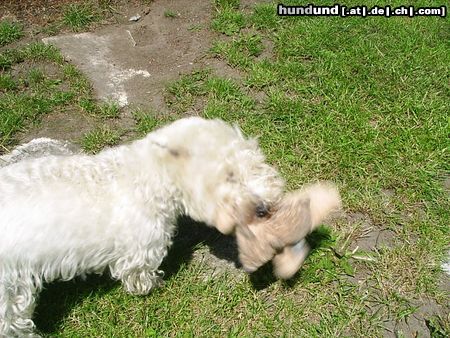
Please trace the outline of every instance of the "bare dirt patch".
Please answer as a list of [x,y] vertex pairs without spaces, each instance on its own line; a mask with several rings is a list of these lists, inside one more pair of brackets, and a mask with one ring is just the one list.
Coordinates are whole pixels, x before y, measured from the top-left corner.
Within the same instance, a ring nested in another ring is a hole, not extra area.
[[86,132],[93,128],[96,123],[94,119],[85,114],[81,114],[77,109],[67,109],[63,111],[58,111],[44,116],[39,124],[33,126],[28,130],[20,135],[19,138],[22,142],[28,142],[35,138],[46,137],[58,140],[65,140],[75,142]]
[[[93,84],[98,99],[118,101],[122,106],[149,108],[164,112],[168,111],[164,98],[164,89],[168,82],[175,80],[182,73],[186,73],[203,65],[202,59],[207,55],[213,34],[207,30],[211,15],[211,5],[208,1],[153,1],[147,9],[135,10],[131,13],[142,15],[138,22],[131,22],[101,28],[91,33],[70,34],[53,37],[43,40],[60,48],[64,56],[81,70]],[[176,13],[174,17],[168,16],[167,12]]]

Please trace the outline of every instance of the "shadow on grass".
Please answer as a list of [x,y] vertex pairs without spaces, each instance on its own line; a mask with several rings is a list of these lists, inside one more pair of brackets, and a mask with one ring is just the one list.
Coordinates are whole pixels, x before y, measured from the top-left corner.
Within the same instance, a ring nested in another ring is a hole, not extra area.
[[165,279],[169,278],[178,272],[182,265],[188,263],[192,260],[195,249],[201,244],[208,246],[211,253],[218,258],[231,262],[237,267],[241,267],[238,257],[237,244],[234,236],[225,236],[214,228],[209,227],[202,223],[196,222],[187,217],[180,217],[177,222],[178,226],[173,243],[166,258],[163,262],[161,268],[165,273]]
[[101,276],[97,275],[89,275],[84,281],[80,278],[65,282],[57,282],[45,285],[45,289],[41,292],[34,315],[34,321],[41,334],[48,335],[57,331],[61,323],[74,307],[90,295],[94,293],[99,296],[109,293],[114,288],[120,284],[110,278],[108,272]]
[[[56,282],[45,285],[45,289],[41,292],[35,312],[34,316],[34,320],[37,327],[43,335],[50,335],[55,333],[59,328],[64,319],[71,311],[75,307],[90,295],[94,294],[100,297],[110,292],[117,287],[120,287],[120,282],[112,280],[107,270],[103,275],[90,275],[84,280],[79,278],[66,282]],[[216,230],[186,217],[180,217],[177,222],[177,230],[167,257],[163,261],[161,268],[165,273],[164,279],[168,279],[176,275],[182,266],[189,263],[193,259],[193,255],[196,247],[202,243],[208,246],[212,254],[221,259],[233,262],[238,267],[239,267],[236,241],[233,236],[225,236]]]

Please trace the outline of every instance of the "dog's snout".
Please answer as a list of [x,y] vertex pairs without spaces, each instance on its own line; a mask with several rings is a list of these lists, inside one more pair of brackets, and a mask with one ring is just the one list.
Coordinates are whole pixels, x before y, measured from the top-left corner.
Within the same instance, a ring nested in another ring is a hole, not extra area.
[[267,206],[263,203],[259,203],[256,207],[256,216],[260,218],[267,216],[267,215],[269,211]]

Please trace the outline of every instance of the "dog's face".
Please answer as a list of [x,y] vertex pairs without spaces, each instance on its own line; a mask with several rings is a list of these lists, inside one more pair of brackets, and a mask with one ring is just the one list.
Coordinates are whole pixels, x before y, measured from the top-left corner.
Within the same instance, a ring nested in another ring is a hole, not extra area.
[[227,150],[219,150],[216,164],[212,164],[203,185],[196,187],[202,191],[202,198],[199,202],[203,204],[208,222],[217,228],[221,233],[228,234],[233,232],[236,225],[248,224],[256,217],[265,217],[271,208],[281,197],[285,183],[274,168],[267,164],[255,140],[246,140],[242,139]]
[[232,233],[236,225],[244,225],[252,222],[256,218],[263,218],[267,216],[274,204],[278,202],[281,197],[284,186],[284,182],[274,168],[267,164],[255,141],[246,141],[248,147],[246,150],[238,149],[228,156],[228,160],[223,169],[223,173],[216,178],[221,182],[215,192],[216,196],[214,224],[218,230],[225,234]]
[[172,175],[179,178],[178,184],[181,188],[186,213],[197,221],[201,221],[212,225],[225,234],[231,233],[237,224],[246,224],[257,215],[264,216],[273,204],[281,198],[284,186],[284,182],[275,169],[267,164],[256,140],[245,138],[237,127],[233,127],[221,121],[193,118],[181,120],[177,125],[172,125],[173,132],[167,146],[177,150],[173,167],[176,171]]

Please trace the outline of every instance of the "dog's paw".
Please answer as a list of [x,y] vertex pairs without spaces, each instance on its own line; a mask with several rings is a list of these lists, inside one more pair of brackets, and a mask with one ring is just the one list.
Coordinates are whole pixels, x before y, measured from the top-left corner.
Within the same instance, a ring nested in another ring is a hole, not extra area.
[[129,274],[122,279],[123,286],[126,292],[133,295],[146,295],[154,288],[163,286],[164,282],[162,278],[163,272],[159,270],[155,271],[148,271],[143,270],[139,271],[136,271]]

